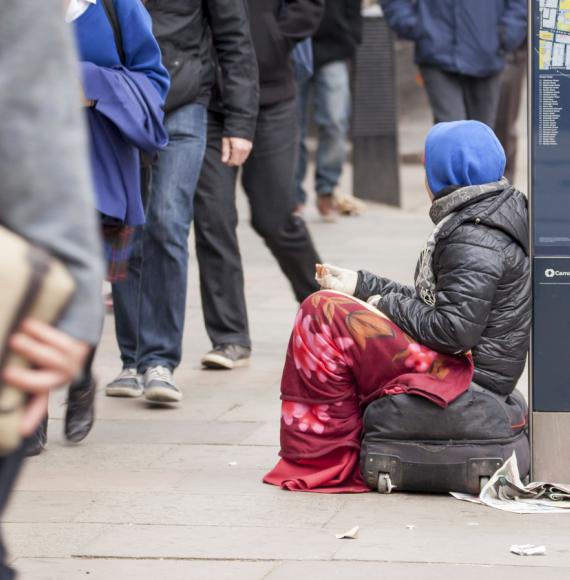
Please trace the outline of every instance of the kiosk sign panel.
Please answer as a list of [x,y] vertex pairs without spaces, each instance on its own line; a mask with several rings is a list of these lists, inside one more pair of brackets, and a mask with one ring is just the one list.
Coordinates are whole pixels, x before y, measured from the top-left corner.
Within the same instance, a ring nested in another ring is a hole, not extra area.
[[529,16],[531,25],[530,52],[530,119],[531,217],[533,273],[534,277],[532,383],[531,405],[532,409],[534,477],[539,479],[556,480],[570,479],[570,460],[562,463],[559,458],[567,455],[566,444],[570,437],[570,0],[529,0]]

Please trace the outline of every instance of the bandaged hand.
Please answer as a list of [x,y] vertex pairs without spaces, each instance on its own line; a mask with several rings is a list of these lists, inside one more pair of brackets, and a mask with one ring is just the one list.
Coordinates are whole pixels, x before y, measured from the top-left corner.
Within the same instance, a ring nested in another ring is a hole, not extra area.
[[352,295],[355,293],[359,274],[355,271],[341,268],[327,264],[316,264],[316,274],[315,278],[323,290],[333,290]]
[[368,304],[375,308],[378,308],[378,304],[382,298],[382,296],[378,294],[376,295],[370,296],[367,301]]

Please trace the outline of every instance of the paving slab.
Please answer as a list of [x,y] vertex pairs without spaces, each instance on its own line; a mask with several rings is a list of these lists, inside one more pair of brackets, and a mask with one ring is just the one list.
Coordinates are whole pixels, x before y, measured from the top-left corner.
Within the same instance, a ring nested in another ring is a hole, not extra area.
[[[254,560],[279,560],[283,559],[320,560],[330,560],[338,548],[338,541],[331,533],[321,529],[258,527],[243,526],[239,527],[219,526],[171,526],[157,525],[143,526],[137,525],[129,526],[108,526],[92,542],[83,543],[74,556],[91,557],[153,558]],[[244,521],[247,516],[244,511]]]
[[504,566],[452,564],[447,565],[426,563],[346,562],[284,562],[275,567],[265,578],[265,580],[290,580],[294,578],[316,580],[351,580],[354,578],[369,579],[406,580],[416,579],[423,580],[440,580],[444,578],[467,580],[539,580],[567,580],[570,572],[568,568],[551,568],[536,566],[526,568],[518,566]]
[[161,578],[173,580],[263,580],[275,565],[271,562],[246,562],[224,561],[219,562],[207,561],[159,560],[90,559],[80,558],[72,559],[42,558],[21,558],[16,561],[15,565],[24,579],[45,580],[75,580],[81,578],[92,580],[154,580]]

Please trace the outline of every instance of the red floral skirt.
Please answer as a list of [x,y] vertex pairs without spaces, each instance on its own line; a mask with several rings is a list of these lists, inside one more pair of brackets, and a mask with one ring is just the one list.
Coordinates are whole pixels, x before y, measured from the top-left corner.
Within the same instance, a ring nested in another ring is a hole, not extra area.
[[404,393],[422,396],[444,408],[469,388],[473,373],[473,363],[470,355],[441,355],[417,343],[377,310],[352,296],[330,291],[323,291],[313,295],[304,302],[297,316],[287,353],[281,386],[282,411],[280,461],[264,478],[264,482],[290,490],[332,493],[369,491],[359,472],[359,455],[362,431],[362,413],[367,404],[382,396]]

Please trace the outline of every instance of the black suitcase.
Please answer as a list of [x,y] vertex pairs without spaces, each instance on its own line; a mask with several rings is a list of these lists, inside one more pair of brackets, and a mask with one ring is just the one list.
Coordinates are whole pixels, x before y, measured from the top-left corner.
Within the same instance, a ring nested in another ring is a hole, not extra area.
[[530,470],[530,448],[528,436],[528,409],[522,393],[516,391],[505,398],[473,384],[469,389],[446,409],[442,409],[423,397],[410,395],[393,395],[376,400],[367,407],[364,416],[364,431],[360,465],[362,474],[369,488],[388,494],[393,490],[438,493],[454,491],[478,495],[482,486],[512,453],[516,453],[521,478],[525,478]]

